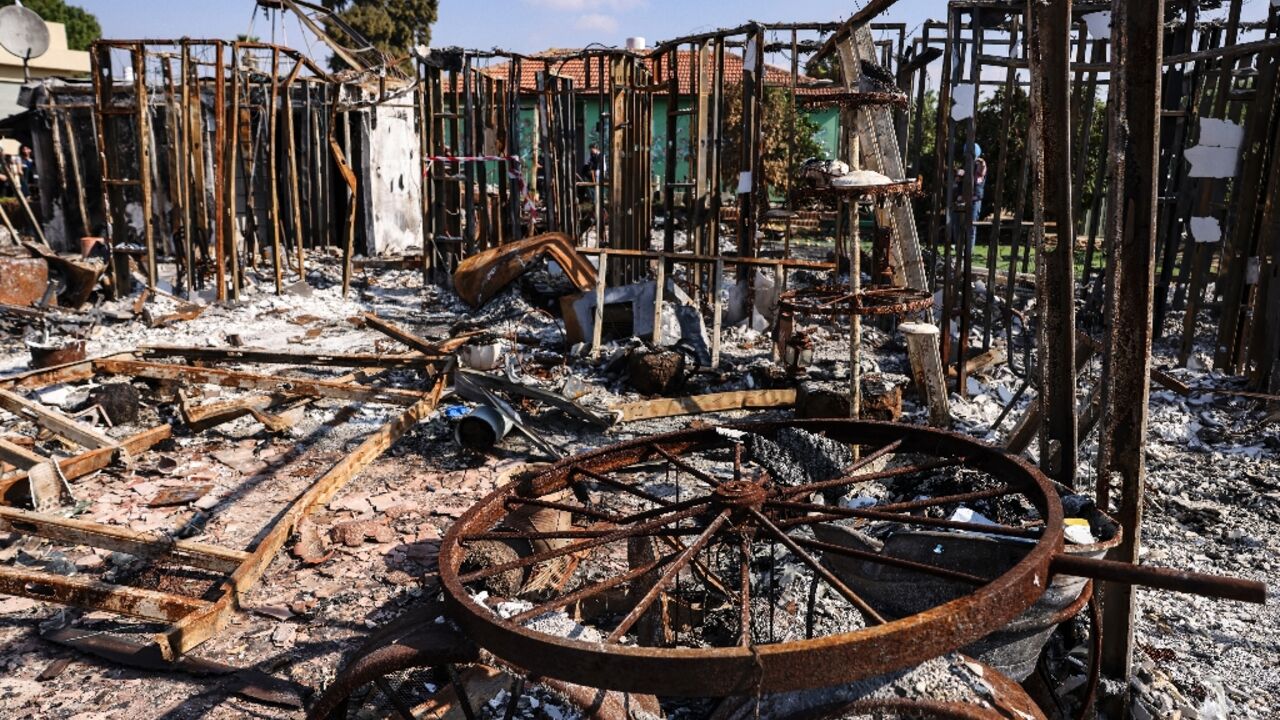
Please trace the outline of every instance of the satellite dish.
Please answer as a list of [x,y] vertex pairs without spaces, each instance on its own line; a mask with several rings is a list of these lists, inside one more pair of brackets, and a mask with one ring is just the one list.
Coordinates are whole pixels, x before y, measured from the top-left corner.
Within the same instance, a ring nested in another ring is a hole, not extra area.
[[0,9],[0,47],[25,61],[41,56],[48,50],[50,41],[49,31],[43,19],[35,12],[19,5],[10,5]]

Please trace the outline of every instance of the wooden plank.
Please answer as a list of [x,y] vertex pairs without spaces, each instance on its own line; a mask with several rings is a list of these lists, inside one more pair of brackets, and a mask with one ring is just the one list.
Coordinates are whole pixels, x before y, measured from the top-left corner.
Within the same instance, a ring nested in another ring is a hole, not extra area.
[[0,593],[18,596],[92,610],[101,610],[151,620],[171,622],[211,607],[211,603],[182,596],[79,578],[4,566],[0,566]]
[[192,383],[201,383],[248,390],[260,390],[293,395],[327,397],[366,402],[413,405],[423,397],[421,392],[384,388],[369,388],[342,382],[285,376],[272,376],[209,368],[200,368],[172,364],[122,360],[104,360],[94,364],[100,371],[161,380],[179,380]]
[[221,587],[222,595],[216,602],[174,623],[169,629],[153,637],[164,658],[171,660],[195,647],[210,637],[226,624],[232,612],[239,607],[239,596],[255,585],[289,537],[293,534],[298,523],[315,509],[329,502],[351,480],[389,448],[406,432],[434,410],[436,402],[433,396],[420,400],[396,418],[368,436],[355,450],[346,454],[296,499],[262,538],[251,554]]
[[796,390],[792,389],[735,391],[674,398],[667,398],[610,405],[610,410],[619,413],[623,422],[638,420],[744,409],[789,407],[795,404]]
[[[966,377],[990,366],[1001,364],[1007,360],[1007,354],[1002,346],[994,346],[970,358],[963,363]],[[955,377],[957,371],[953,367],[948,369],[948,377]]]
[[133,531],[127,528],[45,514],[16,508],[0,506],[0,529],[74,545],[85,545],[147,558],[162,560],[221,573],[231,573],[250,555],[246,552],[231,550],[203,543],[175,539],[166,535]]
[[599,264],[597,270],[597,280],[594,292],[595,305],[593,310],[594,320],[592,329],[591,356],[595,358],[599,357],[602,347],[604,316],[606,280],[608,273],[608,259],[610,252],[602,251],[599,256]]
[[419,353],[396,354],[362,353],[327,353],[289,350],[275,350],[248,348],[212,348],[161,344],[141,346],[138,351],[146,358],[176,357],[200,361],[330,366],[335,367],[373,367],[377,368],[417,366],[430,362],[432,358]]
[[919,393],[924,397],[932,399],[928,404],[929,416],[929,424],[935,427],[947,427],[950,423],[949,400],[942,371],[939,340],[940,332],[938,326],[928,323],[903,323],[898,326],[906,339],[913,378]]
[[41,427],[65,437],[89,449],[120,448],[119,442],[96,429],[79,423],[57,411],[23,397],[6,389],[0,389],[0,407],[12,413],[37,424]]

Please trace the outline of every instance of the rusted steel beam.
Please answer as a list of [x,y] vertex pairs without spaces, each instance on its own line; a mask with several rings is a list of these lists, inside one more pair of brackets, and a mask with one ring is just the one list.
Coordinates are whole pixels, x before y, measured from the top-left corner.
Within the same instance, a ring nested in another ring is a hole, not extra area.
[[215,51],[215,67],[213,113],[215,128],[212,152],[212,175],[214,187],[214,205],[213,209],[214,225],[213,237],[216,279],[216,297],[218,301],[226,301],[225,253],[227,249],[226,239],[230,232],[223,207],[229,202],[234,209],[235,203],[234,197],[228,199],[225,194],[225,183],[223,179],[223,171],[225,144],[225,78],[224,47],[222,43],[217,43]]
[[1105,560],[1060,553],[1054,557],[1050,565],[1050,572],[1083,577],[1131,586],[1139,585],[1144,587],[1188,593],[1207,597],[1259,604],[1265,604],[1268,595],[1266,583],[1235,577],[1212,575],[1162,567],[1142,566],[1133,563]]
[[[1111,250],[1107,271],[1110,301],[1106,309],[1109,327],[1105,349],[1102,394],[1102,425],[1099,432],[1097,504],[1107,510],[1114,482],[1119,480],[1120,490],[1115,516],[1123,527],[1123,541],[1109,554],[1112,560],[1134,564],[1138,562],[1146,468],[1144,454],[1148,415],[1149,381],[1153,311],[1158,171],[1164,0],[1139,3],[1115,0],[1112,9],[1112,54],[1119,59],[1113,72],[1114,92],[1108,153],[1111,164],[1107,226]],[[1132,658],[1135,593],[1130,585],[1108,581],[1103,586],[1103,632],[1107,640],[1101,666],[1108,676],[1128,680]]]
[[863,7],[859,9],[830,36],[826,40],[822,46],[812,57],[812,61],[818,61],[837,51],[839,45],[856,31],[876,17],[886,11],[895,4],[898,0],[872,0]]
[[1236,58],[1243,56],[1275,50],[1280,48],[1280,36],[1252,42],[1229,44],[1206,50],[1183,53],[1166,57],[1163,64],[1168,65],[1194,62],[1202,60]]
[[67,605],[92,610],[102,610],[144,619],[173,622],[193,613],[209,608],[211,603],[183,596],[78,578],[0,565],[0,593]]
[[135,118],[137,135],[137,153],[141,199],[141,206],[143,229],[143,236],[146,252],[146,273],[148,280],[148,287],[155,288],[157,280],[157,262],[152,211],[152,169],[150,160],[152,155],[151,140],[149,97],[147,83],[146,50],[144,45],[138,44],[132,48],[135,102],[137,106],[137,114]]
[[364,353],[333,353],[245,348],[213,348],[171,345],[147,345],[137,349],[143,356],[149,358],[176,357],[200,361],[242,363],[259,363],[345,367],[372,367],[377,368],[422,366],[434,358],[420,353],[392,354]]
[[87,379],[93,376],[92,361],[110,358],[123,358],[132,357],[130,352],[119,352],[72,362],[60,365],[32,370],[8,377],[0,379],[0,388],[41,388],[57,384]]
[[180,365],[122,360],[103,360],[95,363],[95,368],[102,372],[161,380],[178,380],[193,383],[202,383],[247,390],[260,390],[295,395],[328,397],[355,401],[410,405],[416,404],[424,396],[420,392],[386,388],[371,388],[340,382],[283,376],[273,376],[208,368],[200,368]]
[[138,532],[126,528],[51,515],[15,508],[0,506],[0,528],[6,531],[44,538],[72,545],[85,545],[222,573],[233,572],[249,554],[202,543],[175,539],[167,535]]
[[120,443],[99,430],[79,423],[57,411],[23,397],[8,390],[0,389],[0,407],[39,426],[69,439],[87,448],[93,449],[108,448],[118,448]]
[[[1037,307],[1041,314],[1038,334],[1040,390],[1039,399],[1045,420],[1041,437],[1040,466],[1047,474],[1067,487],[1074,487],[1077,461],[1074,271],[1074,207],[1072,183],[1070,114],[1071,90],[1069,75],[1072,1],[1031,4],[1028,9],[1028,52],[1031,71],[1031,100],[1033,147],[1033,199],[1036,223],[1033,231],[1037,252]],[[1048,235],[1045,225],[1056,222],[1055,234]]]

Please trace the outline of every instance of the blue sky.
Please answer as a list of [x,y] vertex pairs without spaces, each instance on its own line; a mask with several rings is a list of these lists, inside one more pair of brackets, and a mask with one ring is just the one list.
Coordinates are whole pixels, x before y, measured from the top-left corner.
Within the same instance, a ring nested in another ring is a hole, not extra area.
[[[858,5],[848,0],[809,0],[787,3],[776,0],[440,0],[440,17],[433,31],[433,46],[456,45],[485,49],[497,46],[526,53],[552,47],[580,46],[592,42],[621,45],[626,37],[640,34],[651,42],[738,24],[748,20],[771,21],[826,21],[848,17]],[[172,0],[157,2],[150,0],[70,0],[98,16],[106,36],[121,38],[152,37],[231,37],[249,31],[255,0]],[[888,18],[913,26],[932,16],[940,18],[946,13],[943,0],[900,0]],[[289,20],[276,40],[287,34],[290,45],[306,47],[297,24]],[[259,12],[252,33],[269,40],[271,24]]]
[[[433,31],[433,46],[455,45],[485,49],[496,47],[528,53],[551,47],[572,47],[594,42],[620,46],[627,36],[644,36],[649,43],[750,21],[825,21],[845,18],[864,3],[847,0],[807,0],[787,3],[776,0],[440,0],[440,18]],[[106,36],[120,38],[157,37],[229,37],[249,32],[270,41],[273,26],[260,12],[254,18],[255,0],[70,0],[98,16]],[[911,31],[927,18],[944,19],[946,0],[901,0],[886,14],[885,21],[905,22]],[[277,25],[276,41],[306,50],[310,42],[316,55],[327,55],[292,19]],[[1246,18],[1264,18],[1268,0],[1245,0]]]

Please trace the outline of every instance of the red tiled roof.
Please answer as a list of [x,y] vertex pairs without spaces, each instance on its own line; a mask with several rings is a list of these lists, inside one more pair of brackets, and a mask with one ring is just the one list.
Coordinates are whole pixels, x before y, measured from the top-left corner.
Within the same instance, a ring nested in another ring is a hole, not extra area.
[[[520,67],[521,74],[520,85],[522,92],[535,92],[537,73],[545,71],[573,80],[576,91],[586,93],[599,92],[601,61],[593,56],[589,62],[580,56],[561,60],[555,59],[581,52],[577,49],[553,48],[542,52],[522,61]],[[678,52],[677,69],[681,94],[693,94],[693,73],[697,62],[694,51],[683,50]],[[840,90],[835,85],[810,78],[801,73],[797,81],[797,95],[824,94]],[[664,53],[660,63],[657,56],[649,53],[644,62],[654,74],[654,83],[667,83],[670,76],[669,54]],[[743,71],[743,57],[726,51],[724,73],[726,83],[735,84],[739,82]],[[788,69],[765,64],[765,85],[775,87],[790,87],[791,74]],[[506,62],[488,67],[483,71],[493,77],[506,80],[510,69]],[[605,61],[602,65],[607,73],[609,64]]]

